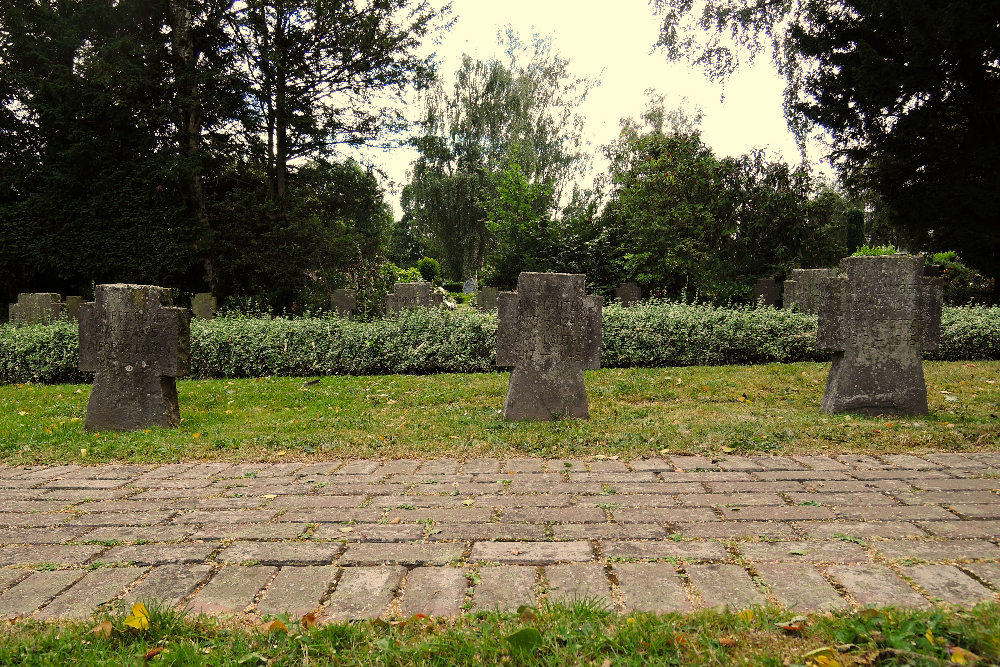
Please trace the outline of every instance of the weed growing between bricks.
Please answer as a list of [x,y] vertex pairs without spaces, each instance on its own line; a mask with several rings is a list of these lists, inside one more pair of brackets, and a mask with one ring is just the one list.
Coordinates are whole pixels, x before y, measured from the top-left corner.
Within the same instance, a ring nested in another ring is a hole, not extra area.
[[905,611],[892,608],[801,617],[769,607],[758,607],[737,613],[705,611],[689,614],[631,614],[624,617],[585,601],[523,608],[516,613],[475,612],[450,620],[417,616],[393,621],[379,620],[318,626],[281,616],[254,626],[149,607],[148,629],[126,626],[126,608],[96,616],[91,622],[72,624],[44,624],[32,620],[7,626],[0,635],[0,664],[37,665],[66,664],[118,665],[152,662],[170,665],[234,664],[247,665],[472,665],[495,664],[530,665],[738,665],[884,665],[997,664],[1000,659],[1000,606],[991,602],[966,611]]

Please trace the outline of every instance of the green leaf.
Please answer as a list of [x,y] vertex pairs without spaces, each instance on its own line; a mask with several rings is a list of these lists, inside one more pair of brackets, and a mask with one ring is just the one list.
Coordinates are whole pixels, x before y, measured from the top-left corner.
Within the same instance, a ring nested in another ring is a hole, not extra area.
[[506,637],[507,641],[516,649],[522,651],[532,651],[540,648],[543,643],[542,635],[538,630],[532,627],[526,627]]

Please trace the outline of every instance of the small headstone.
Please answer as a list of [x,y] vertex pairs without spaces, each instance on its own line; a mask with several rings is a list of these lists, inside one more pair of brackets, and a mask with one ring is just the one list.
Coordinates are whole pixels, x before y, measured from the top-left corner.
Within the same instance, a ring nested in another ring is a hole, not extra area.
[[848,257],[841,261],[839,275],[824,282],[821,289],[818,340],[819,348],[835,352],[821,408],[826,413],[857,412],[869,414],[926,414],[928,410],[921,352],[937,349],[941,332],[942,284],[940,279],[923,277],[923,261],[920,257],[898,254],[885,256]]
[[443,301],[443,295],[431,291],[431,284],[427,282],[415,282],[413,283],[394,283],[394,294],[388,294],[385,299],[386,310],[387,314],[395,314],[410,308],[431,308],[440,306]]
[[477,285],[477,281],[475,277],[471,277],[463,283],[462,292],[466,294],[472,294],[476,292]]
[[775,280],[770,278],[763,278],[756,281],[754,285],[753,296],[754,302],[764,306],[777,307],[781,299],[781,288]]
[[821,284],[827,279],[834,278],[837,274],[836,269],[795,269],[791,271],[790,278],[783,283],[783,291],[782,300],[783,308],[788,309],[795,307],[802,313],[815,314],[819,312]]
[[475,306],[478,310],[490,312],[498,309],[498,296],[499,292],[497,287],[483,286],[477,293]]
[[588,405],[582,370],[599,368],[602,337],[602,297],[585,295],[585,274],[523,273],[519,274],[517,292],[502,292],[499,296],[497,366],[512,368],[503,414],[507,420],[551,420],[558,417],[589,417]]
[[217,299],[212,293],[196,293],[191,300],[191,310],[194,317],[198,319],[210,320],[214,319],[217,309]]
[[188,308],[172,307],[170,291],[159,286],[113,284],[97,286],[94,302],[81,304],[79,312],[79,370],[96,373],[88,404],[85,428],[89,430],[133,430],[155,426],[177,426],[180,418],[175,378],[189,373],[190,344]]
[[331,306],[332,310],[342,317],[349,317],[354,313],[356,306],[357,291],[353,289],[335,289],[331,296]]
[[66,296],[63,306],[63,311],[68,319],[73,321],[77,321],[79,316],[78,312],[80,307],[84,301],[82,296]]
[[642,299],[640,287],[636,282],[623,282],[619,287],[614,289],[615,298],[621,303],[621,305],[626,307],[638,302]]
[[34,324],[38,323],[49,324],[58,320],[62,310],[60,295],[56,293],[20,293],[16,304],[9,304],[9,319],[12,324]]

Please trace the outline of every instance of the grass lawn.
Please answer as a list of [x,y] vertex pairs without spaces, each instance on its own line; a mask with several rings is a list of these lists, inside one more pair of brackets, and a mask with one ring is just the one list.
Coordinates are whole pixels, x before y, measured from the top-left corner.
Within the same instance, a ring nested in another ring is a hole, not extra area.
[[150,610],[149,627],[141,630],[125,626],[121,613],[101,628],[99,621],[69,626],[29,622],[0,629],[0,665],[104,664],[225,665],[612,665],[802,665],[806,667],[837,667],[851,665],[996,665],[1000,659],[1000,606],[987,603],[967,612],[875,610],[794,620],[792,614],[768,608],[742,612],[619,616],[583,602],[570,607],[521,608],[520,613],[478,613],[450,621],[418,617],[396,622],[375,621],[307,628],[288,620],[256,629]]
[[299,378],[263,378],[244,380],[180,380],[181,427],[125,433],[89,433],[83,429],[89,385],[10,385],[0,387],[0,461],[9,465],[41,463],[162,462],[202,459],[259,461],[371,457],[578,456],[601,454],[629,459],[661,453],[882,453],[933,450],[1000,450],[1000,362],[925,362],[930,414],[922,417],[827,415],[818,412],[829,364],[812,363],[653,369],[606,369],[585,373],[591,413],[590,420],[565,420],[548,423],[508,423],[501,416],[507,373],[416,376],[325,377],[310,385]]

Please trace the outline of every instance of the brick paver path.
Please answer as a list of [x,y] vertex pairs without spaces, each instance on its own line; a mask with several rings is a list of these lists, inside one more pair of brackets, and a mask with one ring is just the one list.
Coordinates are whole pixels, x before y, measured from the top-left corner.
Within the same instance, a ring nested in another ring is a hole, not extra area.
[[0,617],[87,618],[96,607],[152,597],[208,614],[315,614],[329,620],[417,614],[453,615],[469,609],[512,608],[541,600],[599,599],[611,609],[664,611],[774,603],[805,612],[887,604],[918,607],[939,603],[966,605],[997,598],[1000,579],[1000,454],[942,453],[915,456],[669,457],[638,460],[451,459],[261,464],[194,463],[169,465],[0,467]]

